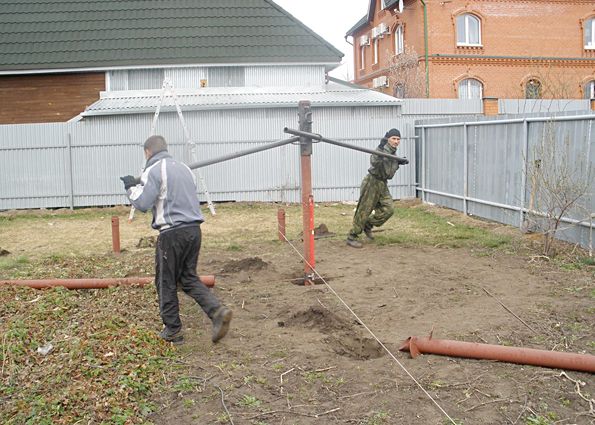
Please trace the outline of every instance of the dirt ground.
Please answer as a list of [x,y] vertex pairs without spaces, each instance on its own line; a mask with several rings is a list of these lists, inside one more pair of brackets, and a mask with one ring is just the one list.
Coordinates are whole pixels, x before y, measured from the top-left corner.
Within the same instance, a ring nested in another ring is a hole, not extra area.
[[[325,282],[312,286],[296,285],[303,276],[302,243],[295,235],[290,244],[276,241],[276,209],[266,209],[267,224],[255,224],[253,214],[262,207],[255,205],[236,216],[231,208],[203,224],[204,241],[198,273],[216,275],[215,294],[235,312],[228,336],[215,346],[210,342],[211,323],[190,298],[180,294],[186,343],[176,348],[176,374],[163,370],[163,392],[153,395],[153,413],[141,420],[113,423],[192,424],[271,425],[347,424],[376,425],[385,424],[538,425],[595,423],[595,374],[428,354],[414,358],[398,349],[409,336],[428,336],[432,331],[435,338],[595,355],[595,271],[591,265],[581,269],[565,269],[530,252],[466,247],[450,248],[443,244],[368,243],[360,250],[346,246],[344,239],[352,206],[320,207],[317,217],[324,217],[335,236],[316,240],[316,269]],[[107,277],[152,274],[152,247],[143,235],[151,235],[147,216],[125,226],[126,208],[99,212],[95,218],[60,219],[70,212],[57,212],[55,217],[29,218],[4,226],[0,244],[15,256],[27,255],[36,267],[32,277]],[[123,256],[116,257],[104,252],[110,248],[109,216],[116,211],[121,217]],[[457,212],[437,211],[449,220],[517,234],[517,230],[464,217]],[[157,304],[153,299],[142,315],[147,332],[159,331]],[[393,235],[407,224],[404,217],[391,219],[378,235]],[[301,216],[294,214],[290,228],[299,228]],[[81,256],[80,252],[100,253],[95,257]],[[94,310],[88,310],[88,320],[93,320]]]
[[339,238],[316,240],[316,269],[328,284],[301,286],[294,284],[303,273],[301,241],[293,241],[297,251],[288,246],[254,245],[248,253],[204,251],[201,257],[200,273],[217,275],[216,294],[235,311],[229,336],[215,346],[210,343],[210,323],[188,297],[182,297],[186,344],[181,347],[185,364],[191,372],[188,386],[177,393],[163,394],[157,401],[163,407],[149,419],[157,424],[450,424],[595,424],[593,400],[595,376],[591,374],[488,361],[429,355],[412,358],[398,347],[409,336],[427,336],[432,330],[434,338],[594,354],[593,271],[570,273],[530,258],[501,254],[486,255],[469,249],[421,248],[367,244],[360,250],[347,247]]

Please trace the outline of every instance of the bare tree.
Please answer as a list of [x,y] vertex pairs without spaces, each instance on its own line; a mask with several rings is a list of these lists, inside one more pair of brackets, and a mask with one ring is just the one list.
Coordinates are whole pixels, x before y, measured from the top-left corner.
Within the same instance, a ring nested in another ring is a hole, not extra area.
[[393,95],[400,98],[420,98],[425,96],[425,83],[424,74],[419,65],[419,57],[415,50],[411,47],[407,46],[403,53],[392,55],[389,60],[389,80],[393,88]]
[[504,98],[517,99],[517,113],[521,114],[526,113],[561,111],[567,110],[576,98],[577,87],[580,83],[580,76],[576,71],[567,69],[557,66],[551,62],[540,60],[535,60],[532,65],[527,70],[527,80],[523,81],[521,86],[516,82],[507,89]]
[[593,175],[593,166],[590,162],[586,152],[571,151],[572,144],[569,136],[557,137],[555,122],[545,122],[542,139],[534,148],[529,160],[527,171],[528,180],[530,185],[530,194],[526,226],[531,230],[542,233],[544,242],[543,254],[549,257],[555,255],[553,243],[557,232],[561,229],[563,218],[572,215],[590,218],[591,212],[581,204],[582,200],[588,198]]

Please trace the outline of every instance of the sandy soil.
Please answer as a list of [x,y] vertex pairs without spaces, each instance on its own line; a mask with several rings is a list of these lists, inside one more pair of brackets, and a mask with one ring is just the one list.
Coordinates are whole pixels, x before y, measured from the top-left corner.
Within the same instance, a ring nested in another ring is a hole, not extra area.
[[[156,401],[162,408],[149,418],[156,424],[450,424],[590,424],[595,422],[595,414],[588,402],[595,392],[595,376],[591,374],[488,361],[429,355],[413,358],[398,349],[408,336],[426,336],[433,330],[434,338],[594,354],[595,320],[593,271],[569,273],[542,262],[504,254],[490,256],[467,249],[384,247],[369,242],[360,250],[349,248],[338,238],[316,240],[316,269],[327,283],[311,286],[295,285],[304,272],[300,255],[287,244],[255,246],[248,252],[220,252],[203,250],[199,273],[217,275],[216,294],[235,311],[230,334],[216,346],[210,343],[210,322],[190,299],[181,295],[186,342],[181,348],[185,367],[189,367],[191,387],[160,396]],[[298,251],[302,252],[301,241],[294,242]]]

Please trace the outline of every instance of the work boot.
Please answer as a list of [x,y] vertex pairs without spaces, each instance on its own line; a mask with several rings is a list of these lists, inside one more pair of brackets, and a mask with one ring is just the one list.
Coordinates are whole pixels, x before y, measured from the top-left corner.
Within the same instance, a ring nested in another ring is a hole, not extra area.
[[230,324],[232,317],[232,311],[228,308],[224,306],[220,306],[216,311],[213,317],[212,322],[213,326],[212,333],[212,342],[215,343],[222,339],[227,333],[229,329]]
[[372,230],[373,226],[369,224],[366,224],[364,228],[364,232],[368,240],[373,241],[374,239],[374,235],[372,234]]
[[164,341],[173,343],[174,345],[178,345],[183,343],[184,342],[184,338],[181,329],[174,331],[167,327],[163,327],[165,328],[159,333],[160,339],[161,337]]
[[358,240],[354,237],[350,235],[350,236],[347,237],[346,241],[347,245],[352,247],[355,248],[362,248],[363,244]]

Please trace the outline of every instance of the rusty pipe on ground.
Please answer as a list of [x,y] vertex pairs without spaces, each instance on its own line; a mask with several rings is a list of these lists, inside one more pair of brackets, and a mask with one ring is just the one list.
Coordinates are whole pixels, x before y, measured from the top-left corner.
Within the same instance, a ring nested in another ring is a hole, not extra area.
[[[132,285],[136,284],[142,286],[153,283],[154,277],[128,277],[126,278],[106,278],[102,279],[98,278],[80,279],[48,279],[26,280],[0,280],[0,285],[24,286],[39,289],[58,287],[64,287],[68,289],[101,289],[121,285]],[[213,287],[215,284],[215,277],[212,275],[199,276],[200,281],[207,287]]]
[[436,339],[432,339],[431,335],[427,337],[410,337],[401,344],[400,351],[409,351],[413,359],[423,353],[478,359],[493,360],[512,363],[547,367],[552,368],[595,373],[595,356],[592,355],[550,351],[519,347],[514,347]]

